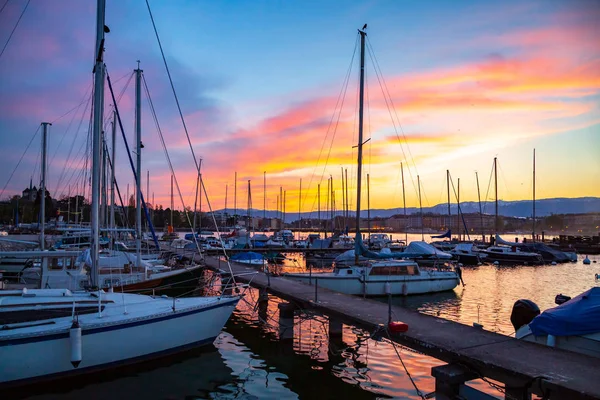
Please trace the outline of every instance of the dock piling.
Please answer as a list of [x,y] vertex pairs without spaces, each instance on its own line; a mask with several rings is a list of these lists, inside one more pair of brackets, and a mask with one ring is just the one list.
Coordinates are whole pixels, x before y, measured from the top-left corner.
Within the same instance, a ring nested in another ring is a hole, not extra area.
[[466,368],[456,364],[447,364],[431,368],[431,373],[435,380],[435,391],[437,400],[452,400],[460,397],[460,388],[464,383],[477,377],[474,373]]

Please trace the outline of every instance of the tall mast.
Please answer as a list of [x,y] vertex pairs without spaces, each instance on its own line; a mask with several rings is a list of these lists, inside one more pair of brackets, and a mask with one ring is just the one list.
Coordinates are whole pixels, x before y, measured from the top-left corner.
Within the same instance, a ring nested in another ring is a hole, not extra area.
[[42,124],[43,128],[42,143],[42,154],[41,177],[41,182],[40,217],[40,246],[41,250],[45,250],[45,203],[46,181],[47,138],[48,126],[52,124],[44,121]]
[[135,119],[136,127],[136,160],[137,164],[136,169],[136,241],[137,267],[141,267],[141,236],[142,232],[141,225],[141,193],[142,189],[141,182],[141,177],[142,173],[141,166],[141,92],[141,79],[142,71],[139,67],[139,60],[138,63],[138,68],[134,71],[136,74],[136,85],[135,89],[136,105]]
[[447,198],[448,218],[448,228],[451,229],[452,222],[451,213],[451,207],[450,188],[450,174],[448,169],[447,172]]
[[225,198],[224,209],[225,219],[227,216],[227,208],[228,192],[228,184],[226,184]]
[[326,217],[325,226],[325,238],[327,238],[328,224],[328,219],[327,217],[330,205],[330,192],[331,194],[330,185],[330,180],[328,177],[327,185],[328,183],[327,189],[326,206],[325,213]]
[[460,242],[461,238],[461,233],[460,224],[461,220],[460,211],[460,178],[457,178],[457,229],[458,239]]
[[193,216],[192,229],[195,234],[196,231],[197,209],[199,186],[200,188],[200,181],[199,174],[197,174],[196,185],[195,191],[194,208]]
[[318,222],[319,227],[319,231],[321,227],[321,199],[320,186],[320,182],[318,185],[318,191],[317,195],[318,199],[318,218],[319,224]]
[[286,208],[286,190],[284,190],[283,193],[283,200],[282,204],[283,216],[283,222],[282,229],[285,229]]
[[[198,229],[201,230],[202,226],[202,206],[203,182],[202,173],[199,173],[199,197],[198,204],[199,202],[198,211]],[[202,159],[201,161],[200,159],[200,167],[201,165]]]
[[170,209],[171,209],[170,216],[170,225],[173,230],[174,230],[173,223],[173,215],[174,209],[173,211],[174,206],[173,193],[173,174],[171,174],[171,197],[170,202],[171,200]]
[[536,240],[535,232],[536,222],[536,181],[535,168],[536,164],[535,159],[535,147],[533,150],[533,226],[532,233],[534,243]]
[[[364,100],[364,87],[365,53],[365,41],[366,33],[364,30],[366,26],[363,29],[358,31],[360,35],[361,39],[360,75],[359,100],[359,116],[358,139],[357,176],[356,219],[356,240],[360,240],[360,227],[361,193],[362,162],[363,140],[363,122]],[[355,252],[355,263],[359,262],[359,256],[358,252]]]
[[346,198],[345,184],[343,167],[341,167],[342,188],[342,216],[344,227],[347,224],[346,219],[347,218],[345,210]]
[[[302,178],[300,178],[299,189],[299,206],[298,204],[299,209],[298,216],[298,229],[302,228],[301,227],[301,210],[302,192]],[[298,239],[300,238],[299,236]]]
[[404,179],[403,167],[403,164],[401,161],[401,168],[402,188],[403,203],[404,213],[405,235],[405,243],[408,244],[408,234],[407,230],[408,226],[407,216],[406,207],[405,186]]
[[[345,183],[346,193],[346,202],[345,209],[346,219],[350,218],[349,217],[349,203],[348,184],[348,180],[347,167],[345,170],[345,177],[346,185]],[[347,221],[346,223],[346,227],[348,225]]]
[[[116,156],[116,111],[113,111],[113,117],[111,137],[112,148],[111,151],[111,162],[112,160],[110,191],[111,191],[110,202],[110,220],[111,236],[114,240],[115,218],[115,178]],[[111,244],[115,241],[111,240]]]
[[482,239],[484,243],[485,241],[485,237],[483,219],[482,208],[480,194],[480,189],[479,185],[478,174],[476,170],[475,172],[476,176],[477,188],[478,196],[479,210],[481,229]]
[[497,236],[498,232],[499,225],[498,208],[498,196],[497,175],[497,159],[495,156],[494,161],[494,170],[495,190],[495,233]]
[[94,101],[93,124],[92,147],[92,181],[91,222],[91,260],[92,264],[91,269],[91,285],[95,287],[98,283],[99,232],[99,208],[100,186],[100,163],[101,143],[100,138],[102,129],[103,115],[104,87],[104,67],[103,58],[104,42],[105,20],[105,0],[98,0],[97,7],[96,42],[94,53],[95,64],[94,69]]
[[263,174],[263,220],[266,220],[266,171],[264,171]]
[[234,178],[234,225],[236,225],[236,217],[235,217],[237,213],[237,171],[235,171]]
[[283,219],[283,191],[282,186],[280,186],[279,203],[278,211],[280,220],[282,225],[281,225],[280,229],[283,229],[284,224]]
[[[149,170],[147,170],[147,180],[146,184],[147,188],[146,195],[145,199],[149,199],[150,195],[149,185],[150,181],[149,174]],[[146,227],[145,229],[147,233],[149,229],[149,222],[147,219],[146,223]],[[150,216],[150,211],[152,210],[148,210],[148,216]],[[153,206],[154,206],[153,202],[152,205]]]
[[422,206],[421,195],[420,176],[418,175],[417,174],[418,184],[419,203],[420,211],[421,231],[422,237],[422,241],[424,241],[424,235],[423,216]]
[[251,181],[249,180],[247,181],[248,187],[247,210],[247,225],[248,231],[249,231],[251,220],[252,222],[252,230],[254,230],[254,225],[252,220],[251,211],[252,204],[251,191]]
[[369,240],[370,240],[371,228],[370,209],[370,178],[368,172],[366,176],[367,180],[367,205],[368,233]]

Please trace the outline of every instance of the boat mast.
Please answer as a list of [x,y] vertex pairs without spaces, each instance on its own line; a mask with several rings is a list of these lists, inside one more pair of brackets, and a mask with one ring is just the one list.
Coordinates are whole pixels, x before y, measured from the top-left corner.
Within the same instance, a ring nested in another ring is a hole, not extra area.
[[115,227],[115,178],[116,156],[116,111],[113,111],[112,134],[112,140],[111,159],[112,163],[111,174],[111,180],[110,189],[111,193],[110,200],[111,204],[110,209],[110,218],[111,238],[112,236],[111,244],[111,248],[114,243],[115,231],[114,233]]
[[536,181],[535,168],[536,164],[535,159],[535,147],[533,150],[533,224],[532,235],[534,243],[536,240],[535,230],[536,224]]
[[99,232],[99,208],[100,186],[100,161],[101,143],[100,139],[103,119],[104,83],[104,67],[103,58],[105,23],[105,0],[98,0],[97,5],[97,13],[96,42],[94,54],[95,63],[94,70],[94,101],[93,124],[92,147],[92,184],[91,215],[91,285],[95,287],[98,283]]
[[320,182],[318,185],[318,195],[317,193],[318,201],[318,218],[319,224],[318,222],[319,227],[319,231],[321,228],[321,201],[320,186]]
[[136,176],[136,248],[137,268],[141,267],[141,233],[142,235],[141,222],[142,218],[141,213],[141,176],[142,172],[141,167],[141,81],[142,71],[139,67],[139,60],[138,63],[138,68],[134,71],[136,74],[136,88],[135,86],[136,104],[135,119],[136,127],[136,164],[137,162],[136,171],[137,171]]
[[461,235],[460,224],[461,220],[460,211],[460,178],[457,178],[457,230],[458,238],[459,242],[461,239]]
[[419,206],[420,208],[420,217],[421,227],[422,241],[424,241],[424,235],[423,216],[422,206],[421,195],[420,176],[418,175],[417,174],[418,184]]
[[[361,240],[360,233],[361,185],[362,170],[363,132],[363,119],[364,97],[364,83],[365,61],[365,41],[366,33],[364,30],[366,27],[366,23],[362,30],[358,30],[361,40],[360,76],[359,101],[359,116],[358,139],[357,175],[356,220],[356,241]],[[355,252],[355,263],[359,262],[359,256],[358,252]]]
[[325,232],[325,238],[327,238],[328,226],[328,220],[327,215],[329,214],[330,200],[330,192],[331,194],[330,187],[330,179],[328,178],[327,194],[326,201],[326,207],[325,211],[326,219],[324,226]]
[[448,228],[451,229],[452,220],[451,215],[451,208],[450,189],[450,174],[448,169],[447,172],[447,198],[448,218]]
[[405,233],[405,243],[408,244],[408,231],[407,233],[408,223],[407,218],[406,205],[405,188],[404,181],[403,164],[401,161],[401,167],[402,187],[403,204],[404,212],[404,221],[405,227],[404,225]]
[[[499,220],[498,213],[498,196],[497,175],[497,157],[495,157],[494,160],[494,170],[495,190],[495,235],[498,235]],[[496,244],[495,241],[494,244]]]
[[341,167],[342,188],[342,218],[344,226],[347,226],[345,209],[346,199],[345,184],[343,167]]
[[483,219],[482,208],[480,194],[480,189],[479,184],[478,175],[477,171],[475,171],[477,186],[478,197],[479,209],[480,220],[481,228],[482,239],[485,244],[485,237]]
[[237,221],[236,217],[237,211],[237,171],[235,171],[234,176],[234,226],[235,226]]
[[[350,215],[349,214],[349,203],[348,186],[348,182],[347,167],[345,170],[345,176],[346,186],[345,184],[346,190],[346,203],[345,207],[346,219],[349,219]],[[348,222],[346,222],[346,226],[348,226]]]
[[[302,228],[301,227],[301,213],[302,187],[302,178],[300,178],[299,189],[299,204],[298,223],[298,229]],[[298,239],[300,239],[300,234],[298,231]]]
[[[266,220],[266,171],[264,171],[263,174],[263,220]],[[266,221],[263,221],[263,223],[266,223]]]
[[42,142],[42,154],[41,177],[41,184],[40,215],[40,249],[43,250],[45,249],[45,203],[46,181],[47,138],[48,126],[52,124],[47,122],[42,122],[43,129]]
[[173,222],[173,210],[174,206],[173,193],[173,174],[171,174],[171,201],[170,210],[171,208],[170,217],[170,225],[172,230],[174,231]]
[[366,176],[367,180],[367,206],[368,232],[368,236],[370,242],[371,228],[370,209],[370,176],[367,172]]
[[227,209],[228,191],[228,184],[226,184],[225,198],[224,209],[225,224],[227,225]]

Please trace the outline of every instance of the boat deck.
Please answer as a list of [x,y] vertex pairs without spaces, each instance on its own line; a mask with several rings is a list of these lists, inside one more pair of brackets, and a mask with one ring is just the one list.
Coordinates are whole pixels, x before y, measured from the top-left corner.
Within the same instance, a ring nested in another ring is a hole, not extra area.
[[[392,306],[393,320],[401,320],[409,325],[408,333],[392,335],[392,340],[449,363],[460,364],[482,376],[503,382],[512,393],[528,385],[541,394],[540,387],[551,392],[551,398],[586,399],[600,399],[600,381],[598,375],[599,360],[585,355],[554,349],[439,318],[423,314],[397,306]],[[301,303],[305,306],[319,309],[325,313],[339,316],[354,322],[368,329],[374,329],[388,321],[388,304],[356,296],[350,296],[320,288],[315,303],[315,285],[308,285],[281,277],[268,277],[264,273],[248,274],[257,270],[241,264],[231,263],[234,274],[242,274],[236,280],[251,283],[253,287],[264,288],[281,298]],[[228,268],[226,263],[215,257],[205,257],[206,266],[215,270]]]

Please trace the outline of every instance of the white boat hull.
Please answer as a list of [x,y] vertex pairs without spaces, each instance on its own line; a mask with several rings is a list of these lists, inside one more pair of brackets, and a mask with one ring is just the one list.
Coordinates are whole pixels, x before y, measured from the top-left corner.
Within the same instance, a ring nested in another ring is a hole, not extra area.
[[341,277],[337,276],[333,277],[328,274],[314,274],[310,278],[308,274],[286,274],[285,277],[305,283],[313,282],[311,283],[330,290],[352,295],[383,296],[388,294],[395,295],[403,295],[422,294],[452,290],[458,285],[459,281],[455,273],[451,272],[441,272],[435,271],[430,273],[425,271],[420,275],[397,277],[378,277],[378,279],[367,279],[365,280],[361,277]]
[[[161,302],[165,304],[152,304],[148,312],[149,305],[131,304],[107,306],[104,317],[99,318],[97,313],[81,315],[78,320],[82,330],[82,361],[76,369],[70,362],[71,344],[69,336],[71,317],[52,319],[55,323],[43,327],[16,329],[0,332],[0,357],[3,367],[0,376],[0,385],[17,385],[23,383],[30,383],[32,379],[46,379],[89,372],[96,370],[130,363],[179,351],[185,348],[212,343],[221,330],[237,304],[238,298],[230,298],[224,297],[219,300],[210,302],[201,302],[196,298],[180,299],[176,300],[175,312],[172,308],[173,298],[153,298],[142,295],[150,302]],[[116,301],[121,295],[106,294]],[[125,308],[129,308],[127,317],[123,318]]]
[[[576,352],[599,358],[600,358],[600,332],[591,334],[578,336],[557,336],[553,338],[554,343],[553,347],[569,351]],[[518,329],[515,337],[518,339],[540,344],[545,345],[549,343],[547,335],[538,336],[534,336],[528,324]]]

